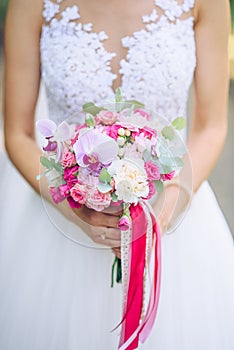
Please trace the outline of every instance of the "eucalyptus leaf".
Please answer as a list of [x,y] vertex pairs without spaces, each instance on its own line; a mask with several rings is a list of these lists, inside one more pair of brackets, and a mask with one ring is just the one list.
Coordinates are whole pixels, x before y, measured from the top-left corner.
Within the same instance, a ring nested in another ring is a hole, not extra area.
[[144,108],[145,106],[144,104],[136,100],[126,100],[125,103],[129,105],[129,104],[134,106],[134,109],[139,108]]
[[97,186],[98,190],[102,193],[106,193],[110,191],[111,191],[112,188],[113,187],[106,183],[99,183]]
[[160,156],[159,159],[160,163],[164,165],[171,166],[175,165],[175,163],[174,158],[169,157],[164,155],[165,156]]
[[54,159],[51,159],[51,164],[52,168],[56,170],[57,172],[62,173],[63,173],[63,169],[61,164],[60,163],[56,163]]
[[122,102],[122,97],[120,88],[117,88],[115,94],[115,99],[116,103],[118,103]]
[[82,107],[84,112],[89,113],[94,116],[95,116],[101,111],[106,109],[103,107],[99,107],[94,104],[95,103],[90,102],[85,104]]
[[155,183],[156,188],[156,192],[159,193],[163,191],[164,186],[162,181],[158,180],[156,180]]
[[149,153],[149,150],[145,149],[147,150],[144,150],[143,154],[143,158],[145,162],[153,159],[152,158],[150,151]]
[[162,134],[164,138],[169,140],[173,140],[173,139],[175,136],[175,132],[173,127],[171,126],[167,126],[162,129]]
[[119,200],[118,197],[114,191],[111,195],[112,200],[113,202],[117,202]]
[[175,129],[180,130],[184,129],[186,125],[186,121],[183,117],[179,117],[175,119],[172,123],[172,125]]
[[178,157],[177,157],[175,158],[174,159],[175,163],[177,167],[183,167],[184,163],[183,159],[182,159]]
[[46,168],[50,170],[51,169],[54,167],[51,165],[51,161],[45,157],[43,156],[41,156],[40,159],[41,164]]
[[111,181],[111,177],[106,168],[103,168],[99,176],[99,180],[100,182],[109,184]]
[[94,127],[96,125],[95,120],[93,115],[89,113],[86,114],[85,122],[88,128],[89,127]]

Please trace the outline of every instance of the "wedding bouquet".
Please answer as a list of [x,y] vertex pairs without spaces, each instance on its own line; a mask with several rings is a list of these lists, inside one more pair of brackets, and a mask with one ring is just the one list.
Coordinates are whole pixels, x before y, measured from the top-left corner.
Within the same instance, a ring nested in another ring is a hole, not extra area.
[[[122,206],[123,212],[119,218],[119,228],[122,233],[121,251],[122,262],[116,258],[112,270],[112,286],[113,282],[114,268],[117,267],[117,282],[123,281],[124,305],[120,349],[135,349],[139,339],[144,342],[150,332],[156,313],[159,295],[161,263],[160,258],[160,235],[156,220],[148,201],[152,196],[162,191],[165,181],[169,181],[176,175],[183,164],[182,159],[184,149],[176,146],[178,142],[175,130],[181,130],[184,126],[184,119],[179,117],[167,126],[151,113],[145,109],[142,103],[135,101],[123,101],[119,89],[116,93],[116,102],[112,105],[101,107],[89,102],[83,106],[84,123],[63,121],[58,127],[52,120],[41,120],[37,122],[37,128],[46,140],[46,144],[43,148],[45,154],[41,158],[41,163],[46,169],[45,173],[38,177],[47,174],[50,193],[56,204],[66,199],[72,208],[78,208],[84,205],[97,211],[101,211],[111,206]],[[154,280],[152,285],[148,309],[144,313],[144,294],[146,281],[145,276],[153,248],[155,252]]]

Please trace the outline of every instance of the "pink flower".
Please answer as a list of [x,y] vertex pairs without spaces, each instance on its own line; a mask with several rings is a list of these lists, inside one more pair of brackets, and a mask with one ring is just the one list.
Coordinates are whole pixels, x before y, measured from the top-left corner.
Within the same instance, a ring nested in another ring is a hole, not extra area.
[[143,126],[145,127],[141,129],[141,132],[146,136],[144,137],[148,137],[151,141],[152,138],[156,138],[157,137],[157,133],[156,130],[147,126]]
[[70,192],[71,196],[75,202],[77,202],[81,204],[85,204],[87,196],[87,190],[86,186],[79,183],[76,183],[70,190]]
[[118,136],[118,131],[121,127],[121,125],[113,124],[115,125],[107,126],[106,129],[106,134],[115,140],[117,140]]
[[78,202],[74,201],[74,200],[70,195],[67,199],[68,202],[71,208],[81,208],[82,205]]
[[156,188],[154,182],[152,181],[153,182],[149,182],[149,193],[147,197],[143,199],[145,199],[148,200],[155,195],[156,191]]
[[80,167],[76,165],[76,166],[68,168],[65,168],[64,171],[64,180],[68,183],[73,182],[71,183],[77,182],[77,175],[79,168]]
[[68,185],[66,184],[62,184],[64,185],[59,186],[59,190],[62,197],[63,196],[64,198],[69,196],[70,194],[70,189]]
[[173,172],[167,174],[163,174],[161,175],[161,179],[164,181],[170,180],[174,177],[175,173],[175,171],[171,171]]
[[65,199],[65,196],[62,195],[59,189],[59,188],[54,187],[50,187],[49,190],[51,196],[54,202],[57,204],[61,202]]
[[87,207],[93,209],[97,211],[101,211],[110,206],[111,201],[111,197],[110,193],[102,193],[96,188],[92,188],[88,193],[86,203],[85,203]]
[[139,114],[147,120],[149,121],[151,116],[150,115],[148,112],[142,109],[136,109],[134,112],[134,113],[138,113]]
[[76,165],[76,159],[74,154],[68,150],[66,151],[65,152],[62,157],[62,161],[61,162],[64,168],[70,167]]
[[119,220],[118,223],[118,228],[122,231],[126,231],[130,228],[131,224],[131,222],[128,216],[126,215],[122,215]]
[[97,114],[97,118],[99,118],[100,122],[105,125],[113,125],[116,121],[118,116],[117,113],[111,111],[103,110],[101,111]]
[[145,167],[147,174],[147,176],[149,181],[158,180],[160,179],[160,173],[159,169],[157,165],[150,161],[148,161],[145,163]]

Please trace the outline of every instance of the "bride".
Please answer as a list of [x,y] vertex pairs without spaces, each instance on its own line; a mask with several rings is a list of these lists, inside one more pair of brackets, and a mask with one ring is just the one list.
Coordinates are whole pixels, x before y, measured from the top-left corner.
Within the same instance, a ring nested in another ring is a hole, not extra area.
[[[146,350],[232,350],[234,345],[234,254],[232,237],[211,189],[206,181],[218,158],[224,143],[227,129],[226,110],[228,91],[228,69],[227,46],[229,30],[229,15],[228,0],[117,0],[44,0],[39,1],[21,0],[10,0],[6,24],[5,57],[5,143],[8,156],[26,182],[22,179],[5,158],[1,157],[0,253],[0,348],[6,350],[73,350],[77,349],[102,350],[117,349],[119,333],[111,331],[121,318],[121,287],[110,288],[110,270],[114,254],[120,257],[120,233],[117,227],[118,214],[107,212],[97,213],[85,207],[73,211],[63,204],[53,209],[46,182],[38,184],[40,149],[35,141],[34,116],[41,77],[47,93],[49,118],[58,123],[81,109],[84,102],[93,101],[100,104],[113,100],[115,88],[120,87],[124,98],[137,99],[160,115],[165,116],[170,120],[181,115],[185,116],[189,87],[194,82],[194,111],[187,142],[193,173],[192,184],[194,195],[183,222],[173,230],[171,228],[183,208],[174,207],[181,193],[188,199],[188,189],[191,182],[188,175],[189,161],[185,167],[183,181],[167,188],[163,207],[158,217],[162,235],[163,270],[161,294],[157,318],[152,333],[142,348]],[[153,207],[158,216],[157,200]],[[43,203],[36,192],[43,194]],[[73,232],[79,244],[74,243]]]

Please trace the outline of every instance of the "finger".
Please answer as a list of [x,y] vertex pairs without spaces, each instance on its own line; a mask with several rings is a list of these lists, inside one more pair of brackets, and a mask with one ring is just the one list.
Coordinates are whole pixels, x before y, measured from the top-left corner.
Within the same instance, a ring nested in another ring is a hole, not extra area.
[[108,247],[115,248],[120,246],[121,242],[120,240],[113,240],[108,238],[104,239],[101,237],[96,237],[95,242],[99,244],[104,245]]
[[112,215],[108,214],[103,214],[104,218],[103,216],[102,226],[105,223],[106,226],[112,228],[118,228],[119,217],[117,216]]
[[121,241],[121,231],[119,229],[113,228],[106,228],[106,238],[110,239],[115,240]]

